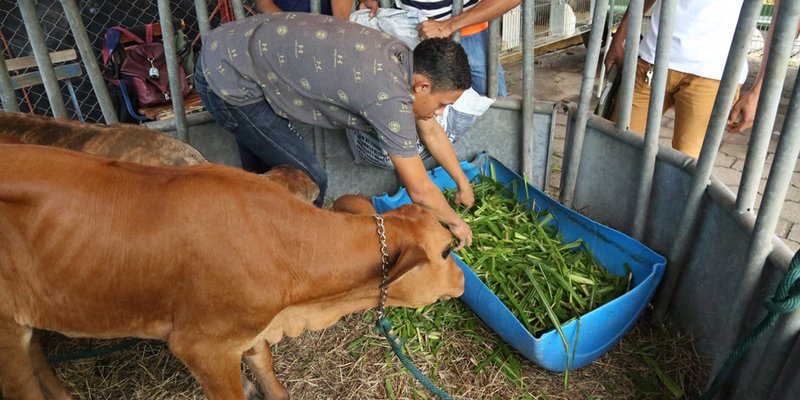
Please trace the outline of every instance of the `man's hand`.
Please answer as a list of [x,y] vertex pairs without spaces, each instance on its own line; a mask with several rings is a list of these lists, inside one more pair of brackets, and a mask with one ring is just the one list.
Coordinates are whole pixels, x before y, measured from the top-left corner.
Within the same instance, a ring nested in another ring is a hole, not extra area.
[[459,187],[458,191],[456,192],[454,200],[456,204],[460,204],[464,206],[465,210],[469,210],[474,204],[474,193],[471,185],[468,184],[463,187]]
[[431,38],[449,38],[453,31],[450,27],[449,20],[440,21],[432,20],[428,20],[420,23],[417,27],[418,34],[420,39],[423,40]]
[[610,71],[613,65],[617,65],[620,70],[623,64],[624,56],[625,48],[624,50],[625,36],[619,33],[613,35],[612,41],[609,45],[609,48],[604,61],[606,71]]
[[753,125],[754,119],[759,98],[759,94],[760,90],[751,89],[740,97],[733,106],[727,122],[727,128],[733,132],[741,132]]
[[374,17],[377,13],[379,6],[379,1],[377,0],[361,0],[359,6],[359,10],[368,9],[370,9],[369,17]]
[[471,229],[467,223],[460,219],[459,219],[458,223],[448,225],[448,227],[451,232],[459,241],[457,246],[452,250],[459,251],[466,246],[470,246],[472,242],[472,233]]

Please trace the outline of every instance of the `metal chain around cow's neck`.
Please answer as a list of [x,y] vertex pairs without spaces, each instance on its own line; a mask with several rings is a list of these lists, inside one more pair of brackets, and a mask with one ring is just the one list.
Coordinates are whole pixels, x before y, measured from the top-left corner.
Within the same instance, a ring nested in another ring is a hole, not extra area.
[[379,330],[389,342],[392,349],[402,363],[422,385],[443,400],[453,400],[448,394],[439,388],[417,368],[403,352],[403,340],[396,336],[389,321],[384,315],[385,302],[387,293],[386,285],[388,280],[388,254],[386,242],[384,219],[377,213],[373,215],[377,224],[377,232],[380,240],[381,250],[381,259],[383,280],[380,289],[380,294],[379,303],[377,309],[377,326]]
[[379,237],[381,248],[382,282],[380,286],[380,293],[379,302],[377,310],[377,314],[378,319],[383,318],[387,291],[386,286],[388,279],[388,254],[386,240],[384,221],[382,217],[378,214],[373,214],[377,224],[377,232]]

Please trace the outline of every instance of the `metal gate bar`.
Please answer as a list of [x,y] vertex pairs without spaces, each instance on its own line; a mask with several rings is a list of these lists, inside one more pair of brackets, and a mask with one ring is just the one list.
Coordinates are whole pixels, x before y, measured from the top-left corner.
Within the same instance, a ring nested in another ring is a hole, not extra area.
[[[175,41],[175,33],[172,18],[172,12],[170,7],[169,0],[158,0],[159,15],[162,34],[164,50],[166,60],[174,118],[176,125],[176,137],[188,143],[188,130],[182,93],[182,88],[180,76],[178,72],[180,68]],[[192,72],[185,71],[187,74]]]
[[19,108],[17,102],[14,89],[10,78],[8,69],[5,60],[5,58],[2,51],[0,51],[0,97],[4,110],[12,112],[19,112]]
[[489,21],[489,37],[488,44],[489,48],[487,54],[488,59],[487,68],[487,96],[493,98],[497,98],[499,90],[499,81],[498,77],[499,69],[499,58],[500,36],[501,31],[500,24],[502,16]]
[[[535,0],[523,0],[522,4],[523,20],[523,83],[522,106],[522,150],[521,148],[522,172],[523,176],[533,179],[534,175],[533,157],[534,147],[534,118],[533,114],[534,106],[534,29],[533,22],[535,19]],[[543,191],[546,187],[546,182],[542,184],[537,182],[538,185]]]
[[[742,175],[742,180],[737,197],[737,211],[742,212],[752,211],[762,174],[771,135],[781,96],[781,90],[783,86],[788,67],[788,61],[791,56],[797,24],[785,22],[787,17],[781,15],[774,22],[774,29],[770,30],[771,44],[762,86],[762,92],[757,107],[758,112],[755,117],[746,159]],[[783,0],[788,3],[792,0]]]
[[636,204],[631,235],[639,241],[643,240],[652,189],[653,174],[655,165],[655,161],[658,150],[658,140],[661,124],[671,49],[677,3],[677,0],[664,0],[661,4],[661,10],[654,63],[655,67],[652,79],[646,127],[640,179],[636,199]]
[[622,74],[620,86],[618,90],[617,107],[618,112],[616,125],[618,129],[624,131],[629,129],[634,86],[635,82],[636,68],[639,50],[639,40],[643,18],[644,10],[644,0],[632,0],[629,4],[628,8],[626,41],[625,44],[625,55],[621,72]]
[[[210,24],[208,12],[208,6],[206,0],[195,0],[195,7],[197,18],[199,31],[201,36],[201,40],[205,38],[205,37],[211,29]],[[184,71],[188,74],[194,73],[194,71]]]
[[690,247],[690,240],[697,223],[701,202],[714,166],[715,157],[722,139],[728,114],[736,92],[747,45],[761,5],[761,0],[746,0],[741,11],[717,96],[712,113],[706,138],[703,144],[688,196],[686,206],[675,239],[668,256],[670,266],[666,272],[655,301],[655,307],[652,317],[654,321],[662,322],[679,278],[681,270],[686,263]]
[[46,93],[53,113],[56,118],[68,118],[67,113],[53,65],[50,59],[41,24],[34,7],[32,0],[20,0],[18,4],[29,38]]
[[[75,40],[88,76],[102,112],[104,119],[107,124],[118,123],[118,117],[112,103],[112,101],[96,59],[84,25],[77,7],[75,0],[60,0],[66,17]],[[80,108],[75,105],[76,111]]]
[[[752,301],[766,259],[772,249],[772,240],[786,196],[800,147],[800,89],[796,81],[778,145],[757,216],[753,235],[748,250],[744,273],[739,280],[739,284],[729,311],[726,329],[729,335],[724,336],[712,366],[712,375],[718,371],[728,354],[733,350],[747,314],[748,304]],[[784,1],[780,4],[775,27],[776,39],[794,36],[800,19],[800,1]],[[791,42],[773,40],[775,46],[781,44],[783,48],[776,48],[775,52],[770,51],[767,63],[768,71],[771,64],[788,62],[788,54]],[[770,97],[780,96],[781,86],[773,82],[768,86],[764,85],[763,101],[772,106]],[[771,113],[773,120],[776,112],[771,109],[762,109],[762,98],[760,98],[757,115],[763,112]],[[752,151],[747,151],[749,163]],[[773,75],[769,79],[779,78]],[[777,99],[774,106],[777,110]],[[785,50],[785,54],[778,53]]]
[[[580,160],[586,128],[594,83],[600,51],[601,41],[603,34],[603,29],[591,29],[581,87],[577,115],[574,129],[569,148],[571,154],[566,158],[570,164],[565,170],[565,177],[562,190],[562,202],[568,207],[572,206]],[[606,0],[595,2],[595,6],[592,27],[604,27],[608,4]]]

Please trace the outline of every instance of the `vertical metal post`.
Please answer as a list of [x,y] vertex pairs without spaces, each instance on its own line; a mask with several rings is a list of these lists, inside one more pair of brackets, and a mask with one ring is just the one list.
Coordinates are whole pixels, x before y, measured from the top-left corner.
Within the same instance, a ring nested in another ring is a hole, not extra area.
[[761,7],[761,0],[746,0],[741,11],[728,56],[717,97],[713,108],[709,125],[690,187],[685,208],[673,243],[668,256],[670,263],[656,296],[652,320],[657,323],[663,321],[681,272],[689,252],[689,242],[697,223],[701,202],[713,170],[716,155],[723,136],[728,114],[738,87],[738,83],[751,34]]
[[184,106],[180,76],[178,72],[180,67],[177,57],[177,53],[175,43],[175,32],[172,19],[172,15],[169,0],[158,0],[158,5],[164,50],[169,78],[170,90],[176,127],[176,137],[188,143],[188,131]]
[[244,9],[243,2],[242,0],[232,0],[232,3],[235,19],[238,20],[245,18],[245,13]]
[[[604,26],[605,38],[604,36],[605,46],[602,46],[603,54],[602,60],[605,60],[612,38],[612,33],[614,13],[616,8],[616,0],[610,0],[609,12],[607,13],[606,22]],[[596,96],[600,98],[602,94],[605,81],[606,70],[605,63],[601,62]]]
[[19,0],[18,4],[29,38],[34,55],[53,114],[57,118],[66,118],[68,117],[56,75],[49,54],[40,21],[36,13],[32,0]]
[[[800,151],[800,81],[796,81],[784,123],[755,224],[747,255],[745,266],[732,302],[724,332],[729,332],[721,338],[719,350],[714,359],[711,376],[715,375],[726,358],[734,348],[744,321],[747,315],[748,306],[752,300],[767,257],[772,249],[772,240],[781,212]],[[800,13],[800,1],[786,1],[781,3],[775,32],[790,33],[786,25],[791,29],[790,36],[793,40]],[[768,66],[773,60],[773,55],[770,51]],[[780,90],[780,88],[772,86],[771,90]]]
[[[326,160],[325,137],[325,131],[323,128],[316,126],[313,127],[314,149],[316,155],[320,162],[323,169],[326,167]],[[311,13],[320,14],[321,12],[321,0],[311,0],[310,5],[310,9]]]
[[[206,0],[195,0],[195,7],[198,24],[199,31],[201,36],[201,39],[204,38],[211,29],[210,24],[209,18],[208,7]],[[192,72],[186,71],[188,73]]]
[[600,51],[601,41],[603,34],[603,28],[608,7],[608,2],[604,0],[595,2],[595,7],[593,13],[592,27],[586,56],[574,130],[568,157],[569,162],[568,168],[565,172],[564,187],[562,191],[562,201],[567,207],[571,207],[573,199],[582,150],[583,141],[586,130],[590,105]]
[[631,0],[628,6],[627,29],[625,45],[625,54],[623,64],[620,72],[622,75],[617,97],[617,118],[616,127],[620,130],[624,131],[629,129],[631,114],[632,103],[639,49],[639,40],[644,11],[644,0]]
[[663,0],[661,7],[661,11],[654,64],[655,68],[651,88],[644,144],[636,202],[632,231],[632,236],[639,241],[643,241],[649,207],[656,156],[658,151],[658,140],[661,127],[661,123],[669,65],[675,19],[677,0]]
[[535,0],[523,0],[522,5],[523,23],[522,21],[523,44],[523,71],[522,116],[522,152],[521,157],[522,163],[522,171],[523,176],[530,178],[534,176],[533,170],[534,124],[534,38],[535,4]]
[[78,9],[75,0],[60,0],[80,54],[84,65],[105,120],[107,124],[118,123],[118,118],[109,93],[92,47]]
[[487,54],[487,96],[494,98],[498,97],[499,87],[499,58],[500,36],[501,32],[500,27],[501,16],[490,21],[489,26],[489,39],[488,44],[489,48]]
[[[736,208],[739,213],[749,212],[753,208],[763,171],[773,126],[779,105],[782,90],[794,41],[797,25],[797,16],[790,15],[785,12],[778,13],[774,12],[772,22],[774,26],[768,58],[755,118],[736,202]],[[781,11],[785,10],[790,6],[783,4],[791,2],[785,1],[780,4]],[[789,22],[782,22],[788,18]]]
[[310,0],[310,12],[316,14],[320,14],[321,12],[321,0]]
[[2,50],[0,53],[0,101],[2,101],[3,109],[8,112],[19,112],[19,109],[14,89],[10,79],[8,70]]
[[[463,0],[452,0],[452,6],[451,17],[459,15],[463,10]],[[459,29],[451,34],[452,41],[461,42],[461,35]]]

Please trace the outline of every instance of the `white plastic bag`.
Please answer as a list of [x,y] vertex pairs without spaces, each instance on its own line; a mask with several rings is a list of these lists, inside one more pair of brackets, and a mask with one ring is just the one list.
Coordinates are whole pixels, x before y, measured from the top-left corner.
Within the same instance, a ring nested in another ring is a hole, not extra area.
[[380,8],[374,17],[369,16],[370,10],[358,10],[352,13],[349,18],[351,22],[379,30],[395,37],[403,41],[412,49],[420,42],[417,30],[417,26],[421,22],[419,12],[417,11],[406,11],[397,9],[385,8]]
[[[482,96],[471,88],[466,90],[453,105],[446,107],[442,116],[436,116],[436,120],[443,128],[451,143],[455,143],[466,134],[467,130],[474,124],[475,120],[485,112],[493,104],[494,99]],[[362,131],[348,128],[346,131],[349,145],[357,164],[389,169],[395,169],[388,155],[374,131]],[[422,143],[417,139],[417,148],[420,156],[423,160],[431,156]]]

